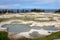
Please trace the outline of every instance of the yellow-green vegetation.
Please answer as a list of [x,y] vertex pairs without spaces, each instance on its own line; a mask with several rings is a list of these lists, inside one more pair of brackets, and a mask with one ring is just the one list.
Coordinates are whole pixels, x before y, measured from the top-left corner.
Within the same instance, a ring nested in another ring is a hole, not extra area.
[[[9,19],[7,15],[6,18],[3,17],[3,18],[0,18],[0,22],[2,22],[2,21],[6,21],[6,20],[19,19],[19,20],[24,20],[24,21],[38,21],[38,22],[50,22],[50,21],[57,21],[53,19],[55,16],[51,14],[23,14],[23,15],[19,14],[20,16],[14,16],[9,18]],[[42,19],[41,21],[40,19]],[[46,19],[43,18],[46,18]],[[46,19],[47,19],[47,20]]]
[[10,18],[0,18],[0,22],[6,21]]
[[34,20],[35,18],[35,16],[33,15],[24,15],[26,14],[23,15],[19,17],[14,16],[10,18],[0,18],[0,22],[10,20],[15,19],[24,20],[25,22],[25,20],[29,21],[30,20]]
[[57,21],[52,18],[54,17],[46,17],[51,19],[49,20],[37,20],[39,19],[35,20],[37,17],[36,15],[22,15],[24,16],[16,17],[16,16],[9,18],[0,18],[0,22],[9,20],[16,19],[27,21],[33,21],[44,22]]

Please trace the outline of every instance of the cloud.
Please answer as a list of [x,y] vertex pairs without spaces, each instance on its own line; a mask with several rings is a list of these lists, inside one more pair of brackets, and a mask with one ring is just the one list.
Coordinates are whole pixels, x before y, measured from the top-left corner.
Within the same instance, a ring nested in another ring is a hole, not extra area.
[[20,0],[20,2],[25,3],[23,2],[28,3],[39,4],[51,3],[56,1],[54,0]]
[[12,5],[8,5],[11,6],[20,6],[22,4],[10,4]]
[[59,8],[60,8],[60,0],[0,0],[0,8],[56,8],[54,7]]
[[[51,3],[55,1],[53,0],[32,0],[34,1],[31,0],[31,2],[37,4],[37,3],[40,4]],[[29,0],[29,2],[30,2],[30,1]]]
[[0,5],[0,9],[1,7],[2,9],[4,8],[7,9],[5,8],[16,7],[21,5],[19,4],[11,4],[9,5]]
[[4,4],[2,3],[11,4],[17,3],[24,4],[42,4],[51,3],[55,2],[60,1],[60,0],[55,1],[57,0],[0,0],[1,3]]
[[8,7],[4,5],[0,5],[0,7],[1,9],[6,8]]

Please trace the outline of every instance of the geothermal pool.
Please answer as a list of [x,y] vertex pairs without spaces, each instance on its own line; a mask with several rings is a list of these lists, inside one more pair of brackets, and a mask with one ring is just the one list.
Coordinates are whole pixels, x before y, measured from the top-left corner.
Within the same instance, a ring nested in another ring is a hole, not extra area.
[[32,27],[28,26],[32,24],[19,24],[19,22],[11,22],[13,23],[3,25],[2,27],[7,27],[8,32],[16,32],[14,33],[26,32],[31,31],[29,30],[34,29],[38,30],[42,29],[50,31],[52,31],[59,30],[53,26],[43,26],[45,27],[35,26]]

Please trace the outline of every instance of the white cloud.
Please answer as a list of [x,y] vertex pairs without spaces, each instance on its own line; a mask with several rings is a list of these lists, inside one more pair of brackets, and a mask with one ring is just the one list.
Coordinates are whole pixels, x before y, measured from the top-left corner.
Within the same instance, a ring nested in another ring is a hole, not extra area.
[[22,4],[13,4],[10,6],[20,6]]
[[11,4],[9,5],[0,5],[0,8],[8,8],[18,6],[20,6],[20,4]]
[[28,3],[39,4],[51,3],[56,1],[54,0],[20,0],[20,2],[25,3],[23,2]]
[[39,1],[35,1],[35,3],[42,4],[51,3],[56,1],[52,0],[37,0]]
[[13,4],[17,3],[22,4],[44,4],[53,3],[57,3],[57,1],[60,5],[60,0],[5,0],[0,2],[3,4],[5,2],[7,2],[9,4]]
[[[0,0],[1,1],[0,4],[3,4],[3,5],[0,5],[0,8],[17,8],[18,7],[19,8],[21,6],[21,8],[36,8],[37,7],[37,8],[40,8],[40,7],[42,8],[42,7],[45,7],[46,6],[46,9],[47,7],[51,7],[49,5],[51,5],[52,7],[58,7],[58,6],[60,7],[60,0],[2,0],[2,1]],[[35,4],[37,4],[37,6]],[[40,6],[38,6],[39,4]],[[3,2],[3,1],[5,1]],[[4,3],[5,2],[5,4]],[[6,3],[6,2],[8,2]],[[30,6],[30,5],[32,5]],[[41,6],[43,6],[41,7]],[[30,5],[29,4],[30,4]]]
[[4,5],[0,5],[0,7],[1,9],[6,8],[8,7]]

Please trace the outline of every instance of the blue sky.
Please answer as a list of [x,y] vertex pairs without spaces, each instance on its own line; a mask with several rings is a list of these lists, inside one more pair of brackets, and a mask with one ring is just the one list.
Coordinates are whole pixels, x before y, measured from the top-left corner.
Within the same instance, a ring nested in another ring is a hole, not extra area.
[[46,9],[60,9],[60,0],[0,0],[0,8],[5,9],[24,9],[33,8]]

